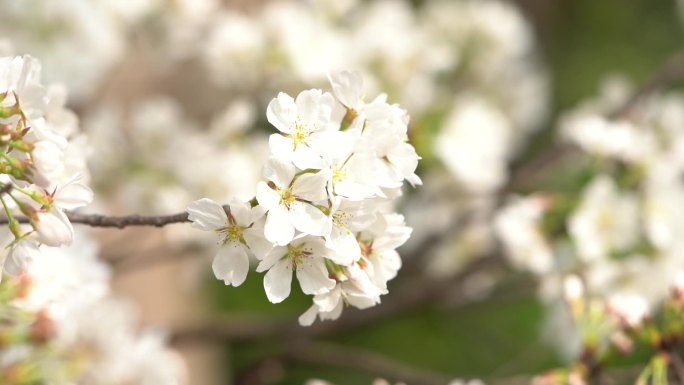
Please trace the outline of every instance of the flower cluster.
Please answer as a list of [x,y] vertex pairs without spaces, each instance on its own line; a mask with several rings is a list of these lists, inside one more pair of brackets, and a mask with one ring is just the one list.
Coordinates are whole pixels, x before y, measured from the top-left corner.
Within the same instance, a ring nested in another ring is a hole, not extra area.
[[[84,155],[82,146],[70,145],[69,139],[73,139],[76,134],[76,117],[64,107],[64,91],[60,88],[45,88],[40,81],[40,64],[29,56],[0,58],[0,179],[3,185],[0,199],[14,239],[9,246],[9,253],[3,257],[4,270],[13,275],[24,270],[38,252],[38,245],[56,246],[69,245],[73,240],[73,228],[64,211],[84,206],[92,200],[92,191],[85,185]],[[21,225],[15,217],[18,212],[28,218],[30,227]]]
[[396,249],[406,241],[411,233],[402,216],[392,212],[392,201],[399,196],[405,179],[413,185],[422,184],[415,172],[419,158],[407,137],[408,115],[404,110],[387,102],[385,95],[364,102],[362,77],[356,72],[342,72],[330,78],[334,94],[315,89],[303,91],[295,98],[281,92],[267,107],[267,120],[280,131],[271,135],[269,141],[271,155],[262,168],[264,180],[258,183],[255,201],[247,202],[233,200],[226,208],[207,198],[193,202],[186,208],[194,227],[219,233],[221,247],[213,262],[214,275],[229,285],[237,286],[243,283],[249,269],[249,254],[259,260],[256,272],[265,272],[264,287],[269,300],[276,304],[289,297],[293,272],[303,292],[314,297],[314,304],[300,319],[301,324],[310,325],[318,315],[322,319],[337,319],[345,303],[363,309],[379,303],[381,295],[387,293],[387,281],[394,278],[402,263]]
[[0,348],[0,383],[22,385],[50,382],[57,385],[81,384],[104,385],[182,384],[185,368],[177,353],[167,347],[165,335],[157,330],[137,330],[134,308],[131,304],[112,295],[110,285],[111,273],[108,266],[97,258],[98,247],[86,232],[77,232],[77,237],[71,247],[47,248],[34,261],[21,276],[4,280],[0,285],[0,338],[3,342]]

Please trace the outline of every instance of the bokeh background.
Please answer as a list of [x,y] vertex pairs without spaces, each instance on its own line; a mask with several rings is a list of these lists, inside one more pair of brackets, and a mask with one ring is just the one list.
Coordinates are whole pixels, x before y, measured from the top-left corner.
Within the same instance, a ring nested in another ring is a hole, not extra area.
[[[339,320],[301,329],[296,320],[311,301],[296,290],[282,305],[269,304],[263,291],[261,275],[252,272],[240,288],[226,287],[210,273],[215,240],[181,224],[160,229],[92,230],[101,247],[101,258],[112,266],[115,293],[136,303],[142,326],[159,326],[168,332],[169,342],[187,361],[189,384],[302,384],[315,377],[339,384],[369,384],[378,377],[432,385],[453,378],[481,378],[488,383],[526,383],[531,376],[570,362],[576,343],[568,313],[542,292],[553,272],[531,272],[506,258],[492,226],[497,209],[508,195],[538,191],[581,191],[572,168],[545,170],[545,159],[554,159],[560,117],[605,87],[627,88],[645,83],[684,43],[684,28],[676,2],[663,0],[523,0],[506,2],[450,1],[156,1],[1,0],[0,5],[0,51],[9,54],[31,54],[42,60],[45,80],[64,84],[69,93],[67,105],[75,111],[93,149],[89,162],[92,183],[99,198],[85,212],[158,214],[181,212],[189,201],[206,196],[225,203],[233,196],[252,196],[272,129],[265,118],[266,103],[280,91],[294,93],[313,86],[327,89],[326,72],[352,67],[365,73],[370,97],[382,91],[409,111],[411,140],[423,159],[418,171],[425,186],[406,190],[400,208],[415,231],[412,241],[400,250],[406,262],[379,307],[364,311],[347,310]],[[471,117],[462,105],[479,112]],[[496,4],[489,11],[479,3]]]

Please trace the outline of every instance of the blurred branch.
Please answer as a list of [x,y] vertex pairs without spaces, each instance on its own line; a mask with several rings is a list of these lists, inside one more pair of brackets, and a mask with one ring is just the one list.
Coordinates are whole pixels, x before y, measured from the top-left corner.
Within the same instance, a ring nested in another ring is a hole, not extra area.
[[345,347],[328,343],[294,343],[287,346],[284,356],[285,360],[309,364],[322,365],[361,371],[379,376],[392,381],[402,381],[414,385],[446,385],[452,380],[449,376],[424,369],[414,368],[404,363],[392,360],[380,354],[356,348]]
[[664,65],[656,72],[651,76],[649,80],[645,83],[622,105],[607,116],[611,119],[618,119],[627,116],[636,105],[646,96],[658,90],[671,84],[684,76],[684,51],[679,51],[669,57]]
[[392,294],[382,304],[372,308],[362,310],[356,309],[346,309],[340,319],[332,322],[320,322],[308,327],[302,327],[291,320],[267,320],[261,319],[251,320],[219,320],[178,329],[172,334],[172,342],[177,343],[219,343],[271,339],[277,338],[282,340],[303,339],[335,334],[352,330],[430,307],[448,299],[452,303],[466,303],[468,298],[464,292],[464,283],[469,277],[502,264],[501,258],[493,255],[477,259],[455,276],[426,281],[422,276],[403,282],[403,286],[392,289]]

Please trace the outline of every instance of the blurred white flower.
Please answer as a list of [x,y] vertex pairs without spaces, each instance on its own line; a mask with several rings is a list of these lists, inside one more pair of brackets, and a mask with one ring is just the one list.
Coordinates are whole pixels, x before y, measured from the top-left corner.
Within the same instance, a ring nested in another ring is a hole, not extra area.
[[614,181],[608,175],[602,175],[595,178],[584,190],[581,202],[568,221],[568,228],[577,249],[578,255],[583,261],[587,262],[608,257],[612,251],[621,251],[635,243],[639,234],[639,207],[635,196],[629,193],[618,191]]
[[526,198],[517,198],[512,200],[500,210],[495,219],[494,226],[497,233],[506,248],[506,254],[510,260],[516,267],[528,270],[536,274],[543,274],[549,272],[554,262],[553,253],[548,242],[541,231],[541,219],[549,203],[547,197],[534,195]]

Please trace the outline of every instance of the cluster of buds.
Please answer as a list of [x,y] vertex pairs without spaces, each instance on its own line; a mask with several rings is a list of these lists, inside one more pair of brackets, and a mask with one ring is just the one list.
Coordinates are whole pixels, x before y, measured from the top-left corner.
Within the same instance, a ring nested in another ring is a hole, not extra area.
[[273,303],[278,303],[289,297],[293,272],[303,292],[314,297],[312,307],[300,317],[300,324],[311,325],[318,315],[322,319],[337,319],[346,303],[361,309],[374,306],[387,291],[387,282],[395,276],[402,263],[396,248],[406,242],[413,230],[406,226],[402,215],[393,212],[393,202],[400,194],[405,180],[416,186],[422,182],[415,173],[419,158],[407,136],[408,116],[405,110],[388,103],[384,94],[369,102],[364,102],[362,78],[357,72],[342,72],[330,78],[334,94],[315,89],[303,91],[295,98],[281,92],[267,107],[267,120],[280,131],[271,135],[269,141],[271,156],[262,167],[263,181],[258,184],[256,198],[249,202],[234,200],[226,208],[207,198],[190,203],[187,210],[194,227],[219,233],[221,247],[213,262],[213,270],[217,278],[238,287],[246,278],[249,267],[249,254],[259,260],[256,272],[265,272],[264,286],[267,297]]
[[591,299],[586,296],[583,283],[578,276],[568,276],[565,280],[565,298],[582,339],[582,350],[576,363],[568,368],[555,369],[534,378],[533,385],[586,384],[599,367],[605,366],[607,360],[618,355],[627,355],[637,350],[636,346],[647,346],[654,352],[652,358],[643,369],[636,383],[668,384],[668,372],[673,362],[681,360],[678,354],[684,334],[684,301],[682,300],[684,273],[678,273],[672,288],[671,293],[655,311],[649,308],[648,304],[644,298],[635,294],[615,293],[604,299]]
[[[40,64],[29,56],[10,58],[0,58],[0,181],[2,185],[0,199],[14,240],[9,245],[9,252],[0,260],[6,272],[13,274],[23,271],[38,252],[39,245],[58,246],[71,244],[73,240],[73,228],[64,211],[77,208],[87,204],[92,200],[92,191],[86,186],[82,170],[65,163],[69,135],[73,129],[75,117],[61,105],[61,98],[52,96],[56,91],[45,88],[40,81]],[[16,217],[19,213],[28,218],[29,226],[23,226]]]

